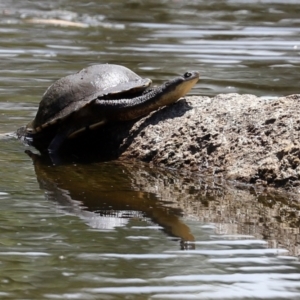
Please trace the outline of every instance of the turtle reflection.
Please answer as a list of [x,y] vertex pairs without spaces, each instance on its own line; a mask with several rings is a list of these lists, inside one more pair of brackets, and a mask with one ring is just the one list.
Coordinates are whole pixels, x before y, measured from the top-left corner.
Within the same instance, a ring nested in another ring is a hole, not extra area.
[[54,201],[60,204],[64,210],[76,215],[85,220],[90,227],[101,229],[111,229],[117,226],[124,226],[128,222],[130,218],[137,218],[153,222],[159,226],[165,233],[179,241],[182,249],[193,248],[193,244],[186,243],[195,239],[190,232],[189,227],[183,223],[180,217],[182,213],[181,209],[172,207],[158,198],[156,194],[152,193],[146,192],[147,186],[138,186],[134,185],[136,173],[134,168],[129,168],[125,165],[120,163],[99,163],[83,165],[70,165],[72,164],[54,166],[42,157],[27,151],[27,154],[33,159],[36,175],[41,188],[47,191],[46,195],[47,199]]

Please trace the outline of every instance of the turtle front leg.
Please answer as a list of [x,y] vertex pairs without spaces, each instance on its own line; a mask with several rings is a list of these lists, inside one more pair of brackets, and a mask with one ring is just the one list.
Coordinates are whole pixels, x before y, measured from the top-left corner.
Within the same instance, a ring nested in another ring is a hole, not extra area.
[[57,153],[64,142],[70,134],[74,131],[72,128],[64,127],[65,128],[60,128],[57,133],[52,140],[49,146],[48,147],[48,151],[50,154]]

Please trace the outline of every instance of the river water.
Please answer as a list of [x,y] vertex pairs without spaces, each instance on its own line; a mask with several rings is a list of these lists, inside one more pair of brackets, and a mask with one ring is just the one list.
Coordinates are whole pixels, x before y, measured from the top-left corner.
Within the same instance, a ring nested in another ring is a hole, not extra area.
[[[300,299],[299,230],[299,204],[282,195],[270,195],[247,189],[237,189],[229,184],[208,181],[197,175],[193,178],[180,176],[176,171],[157,169],[141,163],[100,162],[54,166],[36,155],[37,151],[10,137],[0,141],[0,271],[0,299]],[[57,1],[27,1],[8,0],[0,2],[0,133],[10,132],[27,123],[34,117],[42,94],[54,80],[77,71],[90,64],[110,62],[124,65],[159,84],[172,77],[190,70],[198,70],[202,78],[190,93],[212,96],[221,93],[237,92],[266,96],[277,96],[299,93],[300,69],[300,7],[298,1],[271,0],[251,1],[236,0],[216,1],[144,1],[140,0],[93,2],[63,0]]]

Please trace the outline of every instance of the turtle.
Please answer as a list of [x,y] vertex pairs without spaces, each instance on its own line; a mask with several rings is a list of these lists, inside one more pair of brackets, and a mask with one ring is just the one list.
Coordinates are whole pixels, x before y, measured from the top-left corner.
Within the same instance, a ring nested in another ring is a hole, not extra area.
[[120,65],[110,64],[98,64],[87,67],[76,73],[64,77],[54,82],[45,92],[40,103],[35,118],[25,128],[25,139],[29,140],[42,139],[50,139],[47,149],[49,153],[56,153],[60,148],[66,139],[76,136],[79,132],[103,125],[108,122],[133,120],[148,114],[153,111],[163,106],[168,105],[176,101],[183,96],[195,85],[199,78],[199,74],[196,70],[187,72],[182,75],[168,81],[157,87],[150,87],[152,83],[151,79],[141,77],[128,68]]

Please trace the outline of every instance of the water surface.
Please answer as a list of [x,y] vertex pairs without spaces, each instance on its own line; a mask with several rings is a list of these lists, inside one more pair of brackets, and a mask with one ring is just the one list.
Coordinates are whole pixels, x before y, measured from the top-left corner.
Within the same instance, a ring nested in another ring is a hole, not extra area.
[[[224,183],[212,182],[200,177],[183,177],[173,170],[163,170],[136,163],[103,162],[69,164],[55,166],[24,150],[36,151],[13,139],[3,139],[0,144],[0,197],[2,208],[0,212],[0,299],[137,299],[299,299],[299,204],[281,195],[266,195],[260,191],[239,189]],[[77,71],[88,65],[107,62],[125,65],[141,75],[150,78],[157,84],[188,70],[198,70],[202,78],[190,93],[212,96],[221,93],[236,92],[267,96],[280,96],[299,92],[300,69],[299,8],[298,1],[152,1],[111,1],[101,3],[63,0],[59,1],[9,1],[0,2],[0,133],[10,132],[27,123],[34,117],[41,95],[54,80]]]

